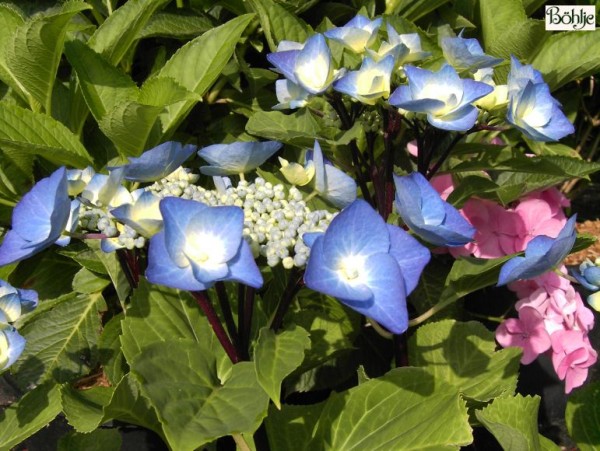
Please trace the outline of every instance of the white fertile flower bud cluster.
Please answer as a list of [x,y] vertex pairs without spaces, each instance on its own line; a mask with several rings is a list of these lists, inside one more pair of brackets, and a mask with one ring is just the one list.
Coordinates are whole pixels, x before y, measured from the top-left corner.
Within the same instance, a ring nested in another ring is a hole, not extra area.
[[106,211],[99,208],[86,206],[82,203],[79,215],[79,224],[82,229],[90,231],[98,231],[108,237],[114,237],[118,235],[119,231],[115,222]]
[[304,267],[307,261],[310,249],[302,242],[302,235],[307,232],[324,232],[335,215],[325,210],[312,211],[307,206],[300,191],[293,186],[286,195],[285,186],[281,184],[274,185],[259,177],[252,184],[241,180],[237,187],[229,187],[223,191],[208,190],[180,180],[179,176],[174,177],[177,171],[147,188],[160,197],[175,196],[199,201],[211,206],[238,206],[244,210],[244,224],[243,235],[249,244],[255,258],[262,254],[267,260],[267,264],[272,267],[281,263],[285,268]]

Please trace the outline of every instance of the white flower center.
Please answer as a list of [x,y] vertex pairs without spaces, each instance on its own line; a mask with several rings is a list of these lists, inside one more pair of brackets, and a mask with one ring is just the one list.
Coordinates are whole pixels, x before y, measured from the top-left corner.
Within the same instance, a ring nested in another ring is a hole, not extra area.
[[224,253],[224,248],[223,244],[219,238],[213,235],[197,233],[190,236],[186,242],[184,249],[184,252],[189,259],[197,263],[222,263],[222,257]]
[[364,270],[364,258],[357,256],[350,256],[343,259],[340,265],[339,270],[343,278],[348,281],[356,281]]

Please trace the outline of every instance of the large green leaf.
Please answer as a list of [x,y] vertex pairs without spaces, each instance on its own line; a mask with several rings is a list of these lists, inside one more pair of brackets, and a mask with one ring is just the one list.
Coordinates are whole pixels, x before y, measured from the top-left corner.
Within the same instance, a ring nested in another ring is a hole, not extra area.
[[427,324],[419,328],[409,341],[409,360],[411,364],[425,369],[437,379],[443,379],[456,387],[465,397],[479,401],[488,401],[505,393],[514,393],[517,381],[521,350],[517,348],[508,348],[495,352],[496,345],[493,332],[488,331],[481,323],[475,322],[461,323],[450,319]]
[[104,415],[99,424],[114,419],[141,426],[146,428],[152,430],[164,438],[162,428],[155,411],[151,405],[149,400],[142,395],[137,379],[128,373],[118,384],[115,388],[113,395],[109,403],[104,408]]
[[214,19],[207,15],[194,15],[187,13],[159,12],[154,14],[143,29],[139,32],[139,38],[155,37],[157,36],[184,39],[192,39],[203,33],[208,31],[213,27]]
[[314,141],[318,136],[320,128],[318,123],[306,109],[289,115],[277,111],[265,112],[257,112],[250,118],[246,126],[246,131],[251,134],[264,138],[276,140],[286,143],[306,147],[313,147]]
[[26,394],[18,401],[0,412],[0,450],[4,451],[9,450],[45,426],[57,416],[61,410],[60,386],[51,383],[47,383],[38,386]]
[[3,31],[0,34],[0,80],[13,89],[18,95],[22,97],[24,101],[30,104],[36,102],[29,94],[7,66],[6,61],[7,48],[11,43],[18,27],[22,25],[24,21],[19,11],[12,5],[4,3],[0,5],[0,29]]
[[450,0],[387,0],[385,12],[387,14],[400,15],[410,21],[415,21],[448,2]]
[[128,51],[139,36],[140,31],[144,28],[155,11],[162,6],[166,4],[169,0],[129,0],[111,14],[102,24],[91,37],[88,43],[92,49],[101,54],[113,65],[117,65]]
[[[189,42],[178,50],[161,69],[157,76],[171,78],[189,91],[203,96],[219,75],[229,60],[241,35],[254,15],[243,15],[205,33],[201,36]],[[163,133],[167,136],[172,134],[197,101],[187,100],[167,107],[167,112],[161,116]]]
[[144,348],[144,352],[133,361],[132,370],[139,376],[143,393],[148,397],[155,408],[161,420],[167,440],[171,448],[184,451],[193,450],[219,437],[234,433],[253,432],[260,424],[266,413],[269,398],[257,382],[253,364],[249,362],[241,362],[233,366],[227,378],[218,380],[214,357],[203,351],[197,342],[190,340],[172,340],[152,344]]
[[249,3],[254,11],[258,14],[262,27],[270,49],[272,52],[276,51],[278,43],[284,40],[289,40],[297,42],[304,42],[309,36],[308,31],[311,28],[298,17],[287,10],[282,6],[272,0],[250,0]]
[[95,387],[84,390],[79,390],[66,384],[61,391],[62,409],[69,424],[75,428],[78,432],[87,433],[92,431],[98,427],[102,420],[104,407],[110,403],[115,387]]
[[578,448],[582,451],[590,451],[600,449],[600,382],[593,382],[577,390],[568,400],[565,416],[566,423],[570,436],[577,444]]
[[57,446],[57,451],[77,451],[81,450],[92,451],[120,451],[122,443],[121,435],[119,431],[115,429],[99,429],[89,433],[83,434],[84,433],[70,432],[59,439]]
[[99,311],[105,308],[104,300],[100,294],[72,294],[64,297],[50,310],[28,322],[20,331],[27,341],[27,347],[14,367],[19,385],[24,387],[51,379],[61,382],[72,380],[90,371],[95,359],[96,348],[101,328]]
[[280,398],[281,384],[284,378],[301,365],[304,358],[304,350],[310,346],[310,341],[308,332],[300,327],[295,327],[277,334],[267,327],[260,330],[259,337],[254,352],[254,366],[259,384],[270,397],[278,408],[281,408]]
[[280,451],[308,451],[314,430],[315,426],[318,421],[325,402],[320,404],[304,405],[298,405],[284,404],[281,410],[277,410],[273,405],[269,408],[269,414],[265,420],[266,428],[271,448]]
[[106,253],[101,250],[98,240],[88,240],[87,244],[104,267],[105,271],[109,276],[115,289],[118,298],[122,305],[124,305],[131,291],[131,287],[117,256],[117,252]]
[[518,451],[537,451],[541,450],[537,421],[540,398],[536,396],[532,397],[524,397],[519,394],[513,397],[504,397],[498,398],[482,410],[475,411],[476,417],[495,437],[504,449]]
[[405,450],[446,449],[456,449],[460,446],[471,443],[472,437],[466,408],[457,389],[443,380],[435,378],[424,370],[419,368],[406,367],[394,369],[381,378],[372,379],[347,391],[332,395],[324,406],[310,449],[361,450],[378,450],[401,449]]
[[138,95],[138,90],[136,85],[127,74],[110,64],[107,60],[84,43],[77,40],[73,40],[66,43],[65,48],[65,53],[77,76],[82,93],[89,108],[96,121],[100,121],[106,114],[124,102],[136,99]]
[[85,3],[78,1],[70,1],[63,4],[61,8],[54,9],[49,12],[33,16],[16,29],[11,42],[7,42],[5,57],[6,67],[24,90],[34,99],[45,108],[46,112],[50,115],[53,85],[62,54],[68,24],[74,15],[91,7]]
[[123,313],[113,317],[105,324],[98,344],[99,350],[99,363],[102,365],[104,373],[112,385],[116,385],[124,376],[128,371],[128,366],[122,351],[120,338],[122,333],[121,323],[124,317]]
[[138,156],[145,150],[148,137],[153,129],[159,116],[164,109],[162,106],[155,106],[142,104],[136,101],[126,101],[116,106],[114,109],[107,113],[99,123],[100,128],[105,135],[113,142],[121,154],[128,156]]
[[600,39],[600,28],[593,31],[577,32],[568,32],[553,34],[544,44],[532,60],[532,65],[543,74],[545,80],[553,91],[568,82],[576,79],[586,77],[600,71],[600,55],[598,43]]
[[490,259],[482,259],[471,257],[466,257],[458,258],[454,263],[446,280],[446,287],[441,297],[446,298],[452,297],[458,299],[478,290],[497,283],[500,270],[502,265],[513,256],[507,256],[505,257]]
[[4,148],[40,156],[58,165],[68,165],[72,167],[82,168],[93,163],[91,157],[76,136],[62,124],[48,115],[33,112],[17,106],[0,102],[0,146]]
[[130,364],[142,350],[153,343],[180,338],[190,339],[202,345],[205,350],[214,355],[219,355],[219,359],[226,359],[225,354],[218,343],[207,321],[202,315],[199,308],[189,293],[151,284],[144,279],[140,279],[140,284],[132,296],[131,307],[122,323],[123,334],[121,338],[123,353]]

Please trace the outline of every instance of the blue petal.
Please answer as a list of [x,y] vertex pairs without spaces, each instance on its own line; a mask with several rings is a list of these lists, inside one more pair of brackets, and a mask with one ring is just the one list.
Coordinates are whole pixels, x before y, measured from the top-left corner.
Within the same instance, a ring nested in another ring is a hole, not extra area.
[[388,253],[390,246],[390,240],[386,225],[381,217],[365,200],[357,199],[333,219],[327,229],[323,243],[323,252],[327,261],[337,263],[341,259],[351,256],[358,256],[365,258],[378,253]]
[[521,270],[521,265],[526,262],[525,257],[516,256],[512,258],[503,265],[500,271],[497,286],[505,285],[519,279],[520,274]]
[[343,171],[331,165],[325,165],[325,191],[320,193],[324,197],[334,205],[339,208],[343,208],[355,200],[357,196],[357,185],[353,178],[348,175]]
[[282,147],[281,143],[273,141],[268,141],[264,142],[237,142],[230,144],[218,144],[209,146],[202,149],[197,154],[211,165],[208,167],[204,166],[200,168],[203,174],[214,176],[217,175],[228,175],[244,173],[257,168]]
[[583,274],[579,271],[573,268],[570,272],[575,279],[583,286],[587,289],[591,291],[597,291],[600,287],[600,283],[599,285],[593,284],[589,281],[587,279],[585,276],[585,271]]
[[439,195],[422,174],[415,172],[406,176],[394,176],[394,180],[396,188],[396,201],[399,213],[403,220],[410,226],[410,224],[419,225],[427,224],[432,225],[440,225],[444,221],[445,215],[444,203]]
[[8,346],[6,358],[7,359],[4,365],[1,369],[3,370],[9,367],[19,358],[23,351],[25,347],[26,341],[17,331],[14,327],[7,325],[0,325],[0,333],[4,334],[7,341]]
[[187,236],[186,237],[188,225],[193,218],[209,207],[200,202],[172,197],[162,199],[159,206],[163,217],[165,245],[171,260],[180,267],[188,267],[189,261],[184,252]]
[[363,303],[341,298],[340,301],[357,311],[375,320],[393,333],[399,334],[405,332],[408,326],[408,314],[406,304],[406,293],[400,268],[394,258],[388,254],[376,254],[367,259],[365,266],[369,271],[367,285],[374,294],[369,303]]
[[18,292],[21,299],[21,303],[22,313],[27,313],[33,311],[37,307],[39,299],[38,294],[35,290],[23,289],[17,289]]
[[302,235],[302,239],[305,245],[311,248],[317,238],[324,235],[324,232],[307,232]]
[[39,252],[43,247],[39,249],[29,241],[25,240],[13,230],[9,230],[5,236],[1,246],[0,247],[0,266],[7,265],[27,258]]
[[344,280],[338,268],[334,266],[337,262],[332,261],[327,259],[323,250],[323,243],[325,236],[317,238],[313,243],[307,264],[304,276],[304,280],[307,287],[313,290],[338,298],[354,301],[366,301],[372,298],[373,294],[371,290],[364,284],[351,284]]
[[431,255],[429,250],[410,235],[399,227],[387,224],[387,228],[390,236],[390,254],[396,261],[400,268],[406,291],[406,295],[410,294],[417,286],[420,276],[424,268],[430,261]]
[[210,287],[211,285],[201,283],[195,279],[191,266],[181,268],[172,261],[166,247],[165,232],[163,231],[153,236],[150,240],[148,255],[148,265],[145,275],[149,282],[183,290],[196,291],[204,290]]
[[296,84],[298,83],[294,74],[297,59],[300,52],[299,50],[290,50],[286,51],[283,51],[272,53],[267,54],[267,59],[277,70],[279,72],[290,81]]
[[600,267],[596,266],[586,268],[583,272],[583,275],[587,281],[591,284],[592,284],[597,287],[596,288],[600,287]]
[[48,245],[57,240],[64,230],[67,223],[70,211],[70,200],[68,196],[68,185],[65,168],[61,167],[50,176],[39,181],[18,203],[13,210],[12,227],[24,240],[30,241],[32,246],[37,246],[43,243]]
[[430,113],[427,117],[429,123],[439,129],[454,131],[467,131],[474,126],[479,113],[478,109],[470,105],[467,105],[449,114],[442,116],[436,116]]
[[154,181],[167,176],[179,167],[196,151],[197,146],[189,144],[184,146],[180,143],[171,141],[159,145],[145,152],[139,157],[129,157],[129,164],[125,165],[125,171],[124,178],[133,181],[147,182]]
[[479,82],[469,79],[463,79],[463,98],[461,102],[461,105],[469,104],[480,98],[484,97],[494,91],[494,87],[485,83]]
[[294,76],[296,81],[292,80],[293,81],[311,94],[319,94],[325,91],[329,86],[332,80],[333,69],[330,50],[323,35],[317,34],[309,38],[306,42],[304,47],[298,54],[294,71]]
[[259,269],[252,255],[250,247],[246,241],[242,239],[238,253],[233,259],[228,262],[229,268],[229,274],[225,280],[236,281],[255,288],[260,288],[263,284],[263,279]]

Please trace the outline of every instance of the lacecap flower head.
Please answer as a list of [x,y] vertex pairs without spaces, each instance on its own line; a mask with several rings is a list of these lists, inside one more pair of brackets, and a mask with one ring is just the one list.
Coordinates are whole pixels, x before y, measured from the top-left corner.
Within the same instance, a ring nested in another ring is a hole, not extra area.
[[224,206],[210,207],[200,202],[172,197],[166,197],[159,202],[164,224],[163,230],[152,237],[150,243],[146,276],[150,282],[179,289],[196,291],[208,289],[217,281],[237,281],[255,288],[262,286],[263,279],[252,255],[250,247],[242,236],[244,224],[244,211],[237,207]]
[[461,79],[451,66],[445,64],[437,73],[407,65],[404,69],[410,84],[398,87],[390,97],[388,102],[393,106],[412,112],[426,113],[428,122],[435,127],[446,130],[459,131],[466,131],[473,127],[477,119],[478,109],[471,104],[476,100],[485,96],[493,91],[493,87],[486,84],[469,79]]
[[57,241],[65,229],[69,218],[71,202],[68,196],[68,186],[65,167],[61,167],[50,176],[41,180],[18,202],[13,211],[12,218],[12,227],[5,236],[0,249],[0,267],[29,257],[41,251]]
[[314,290],[337,298],[347,306],[373,319],[394,333],[402,333],[408,328],[408,314],[406,304],[406,297],[416,286],[421,273],[431,256],[428,250],[400,228],[387,224],[383,220],[364,200],[357,199],[332,220],[325,233],[308,235],[307,244],[312,246],[304,277],[305,285]]
[[396,187],[396,205],[398,213],[408,227],[415,233],[426,241],[438,246],[461,246],[473,240],[475,230],[453,206],[444,201],[422,174],[416,172],[406,176],[393,175]]

